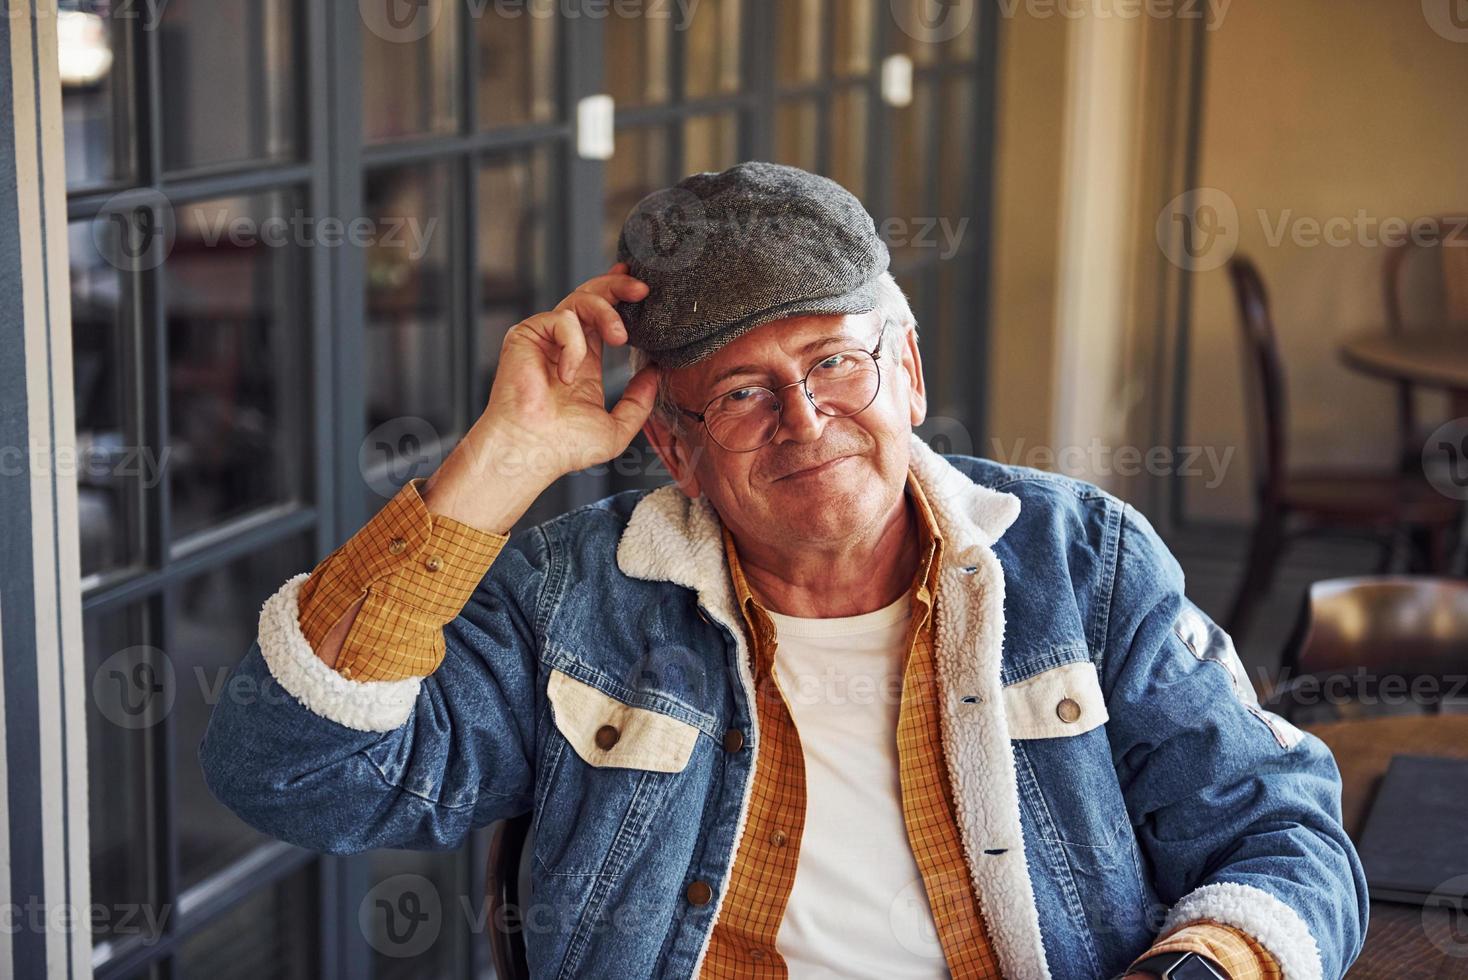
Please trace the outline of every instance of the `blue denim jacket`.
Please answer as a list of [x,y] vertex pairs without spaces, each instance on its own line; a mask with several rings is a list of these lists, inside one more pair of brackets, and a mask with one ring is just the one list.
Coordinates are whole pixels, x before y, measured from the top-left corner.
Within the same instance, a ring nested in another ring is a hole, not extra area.
[[[347,681],[313,655],[296,624],[297,575],[263,606],[260,637],[234,671],[262,696],[220,701],[199,750],[209,787],[223,802],[259,830],[310,849],[341,854],[381,847],[453,849],[474,829],[508,816],[533,811],[532,884],[526,941],[535,977],[688,978],[698,974],[744,824],[759,736],[747,650],[711,506],[667,487],[616,495],[514,536],[446,634],[446,659],[430,677],[390,682]],[[1171,925],[1209,917],[1252,934],[1279,960],[1287,980],[1341,977],[1362,946],[1368,908],[1362,867],[1340,821],[1338,769],[1323,743],[1259,707],[1228,636],[1184,596],[1183,572],[1144,517],[1111,495],[1085,482],[974,458],[938,456],[914,438],[912,465],[945,539],[935,630],[943,738],[966,859],[1005,976],[1083,980],[1115,975]],[[713,900],[698,906],[684,896],[696,879],[711,885]],[[598,746],[594,733],[609,722],[623,733],[612,750]],[[725,749],[729,728],[745,734],[741,748]]]

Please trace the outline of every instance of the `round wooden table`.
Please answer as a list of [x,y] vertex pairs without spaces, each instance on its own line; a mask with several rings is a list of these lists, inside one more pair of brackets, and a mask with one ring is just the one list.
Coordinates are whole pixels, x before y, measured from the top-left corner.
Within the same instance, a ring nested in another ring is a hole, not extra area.
[[[1405,754],[1468,758],[1468,714],[1377,718],[1315,725],[1308,729],[1332,749],[1342,776],[1343,825],[1354,841],[1358,839],[1378,783],[1394,755]],[[1370,924],[1363,952],[1347,976],[1388,980],[1437,980],[1468,977],[1468,938],[1445,910],[1378,901],[1371,902]]]
[[[1377,331],[1353,336],[1340,345],[1340,355],[1347,365],[1373,377],[1446,391],[1451,401],[1450,418],[1468,418],[1468,330],[1444,328],[1435,331],[1397,333]],[[1449,568],[1460,574],[1468,573],[1468,506],[1465,506],[1456,550],[1449,563]]]
[[1340,346],[1340,355],[1347,365],[1364,373],[1387,380],[1408,382],[1415,385],[1448,391],[1453,398],[1453,416],[1468,415],[1468,331],[1445,329],[1436,332],[1400,333],[1371,332],[1349,338]]

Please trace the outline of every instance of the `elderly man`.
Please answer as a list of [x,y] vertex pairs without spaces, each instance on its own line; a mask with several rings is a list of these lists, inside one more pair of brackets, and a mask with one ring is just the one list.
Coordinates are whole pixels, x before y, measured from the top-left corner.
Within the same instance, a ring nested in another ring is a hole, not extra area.
[[[264,602],[258,640],[235,670],[275,696],[220,701],[200,750],[211,790],[249,823],[288,842],[335,854],[381,847],[450,848],[493,820],[533,813],[533,890],[525,915],[531,972],[542,977],[1154,977],[1339,978],[1360,949],[1367,914],[1363,873],[1339,819],[1339,775],[1324,745],[1258,707],[1227,636],[1184,596],[1182,571],[1142,516],[1096,486],[1038,471],[934,453],[911,434],[927,410],[916,325],[867,212],[839,184],[790,167],[750,163],[694,176],[638,205],[623,230],[617,266],[507,333],[487,410],[430,479],[412,482],[344,546]],[[556,477],[619,455],[641,428],[674,478],[674,486],[617,495],[507,538],[507,531]],[[603,346],[629,343],[641,368],[609,411],[601,387]]]

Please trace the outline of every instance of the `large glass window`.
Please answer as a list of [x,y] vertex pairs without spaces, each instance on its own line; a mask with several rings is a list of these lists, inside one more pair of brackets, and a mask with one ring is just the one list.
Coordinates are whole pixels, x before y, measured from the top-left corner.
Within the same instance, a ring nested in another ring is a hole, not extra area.
[[[970,366],[978,341],[973,161],[988,152],[979,112],[989,95],[976,28],[934,46],[903,34],[890,4],[871,0],[706,0],[698,4],[612,5],[571,0],[306,3],[301,0],[176,0],[160,5],[67,0],[59,26],[69,209],[81,558],[83,581],[93,901],[153,909],[157,936],[103,926],[94,935],[97,976],[488,976],[487,938],[461,910],[479,908],[487,832],[446,853],[389,852],[329,860],[265,838],[214,802],[197,767],[196,750],[230,669],[252,646],[260,605],[287,577],[309,569],[359,527],[407,479],[428,472],[484,409],[505,331],[612,263],[621,224],[638,200],[687,174],[764,156],[827,174],[860,195],[890,238],[895,269],[920,318],[935,412],[969,420],[980,399]],[[374,889],[427,881],[448,910],[440,936],[422,950],[390,949],[362,908]],[[529,521],[614,490],[667,479],[640,441],[624,460],[566,479],[536,504]],[[603,162],[577,156],[576,103],[594,93],[614,98],[614,155]],[[882,62],[896,54],[914,63],[913,102],[892,106],[881,91]],[[626,352],[608,357],[610,396],[627,380]]]

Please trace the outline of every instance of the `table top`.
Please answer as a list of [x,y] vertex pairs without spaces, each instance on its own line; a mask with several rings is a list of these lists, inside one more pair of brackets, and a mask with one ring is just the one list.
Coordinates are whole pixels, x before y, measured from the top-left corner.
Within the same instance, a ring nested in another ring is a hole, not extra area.
[[[1378,782],[1395,754],[1413,754],[1468,758],[1468,715],[1386,717],[1321,724],[1308,728],[1332,749],[1343,778],[1342,809],[1344,827],[1357,840]],[[1354,978],[1392,978],[1396,980],[1438,980],[1468,976],[1468,938],[1464,937],[1461,923],[1454,923],[1448,911],[1387,902],[1372,901],[1368,934],[1363,952],[1347,976]]]
[[1352,336],[1340,345],[1341,358],[1351,367],[1374,376],[1468,394],[1468,331],[1450,328],[1437,331],[1426,330],[1399,334],[1378,331]]

